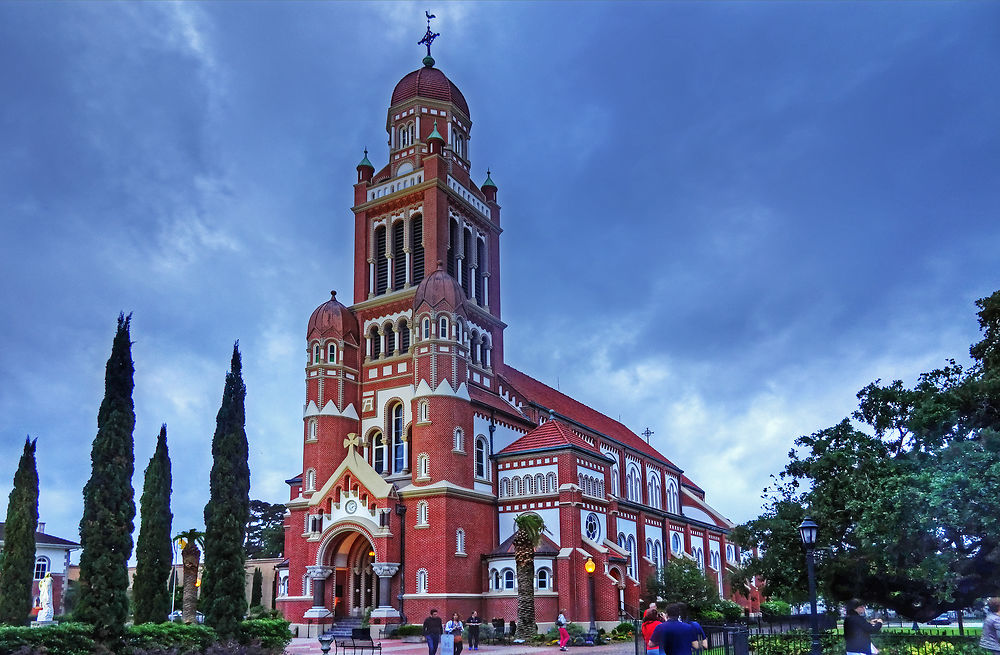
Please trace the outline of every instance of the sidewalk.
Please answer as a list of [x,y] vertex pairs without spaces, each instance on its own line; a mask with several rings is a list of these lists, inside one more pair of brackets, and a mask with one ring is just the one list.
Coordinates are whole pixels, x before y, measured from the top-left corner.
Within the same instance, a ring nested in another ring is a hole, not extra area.
[[[486,655],[555,655],[559,653],[558,646],[496,645],[482,645],[480,649],[471,653]],[[592,647],[571,647],[570,651],[576,651],[578,655],[631,655],[634,651],[633,641],[627,641]],[[427,643],[403,643],[398,640],[384,640],[382,644],[382,655],[427,655]],[[294,638],[285,651],[285,655],[322,655],[318,640],[314,638]],[[471,655],[468,647],[462,650],[462,655]],[[335,655],[332,647],[330,653]]]

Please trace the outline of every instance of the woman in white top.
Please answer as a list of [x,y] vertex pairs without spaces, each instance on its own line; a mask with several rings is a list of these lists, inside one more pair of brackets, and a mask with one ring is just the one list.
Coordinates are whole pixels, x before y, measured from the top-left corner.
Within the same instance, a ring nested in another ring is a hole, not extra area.
[[455,612],[446,624],[444,629],[446,634],[455,635],[454,640],[454,646],[453,655],[458,655],[462,652],[463,646],[462,638],[463,626],[459,613]]

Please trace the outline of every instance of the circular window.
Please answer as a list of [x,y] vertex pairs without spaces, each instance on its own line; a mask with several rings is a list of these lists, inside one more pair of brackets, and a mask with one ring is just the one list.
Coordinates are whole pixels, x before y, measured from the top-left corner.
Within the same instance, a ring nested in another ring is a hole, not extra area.
[[356,510],[358,506],[357,501],[351,500],[346,503],[345,508],[346,512],[353,514]]
[[601,532],[599,519],[595,513],[591,513],[586,517],[585,526],[585,531],[586,537],[592,541],[599,541]]

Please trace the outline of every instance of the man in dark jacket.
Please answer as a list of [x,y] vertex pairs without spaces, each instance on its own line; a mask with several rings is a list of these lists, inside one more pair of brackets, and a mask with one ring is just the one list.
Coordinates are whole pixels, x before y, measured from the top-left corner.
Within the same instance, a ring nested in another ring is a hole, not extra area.
[[430,609],[430,615],[423,623],[423,630],[428,646],[429,655],[435,655],[442,636],[443,629],[442,622],[435,609]]
[[847,603],[847,615],[844,622],[844,631],[847,655],[873,655],[870,635],[881,630],[883,622],[880,618],[872,622],[867,621],[865,617],[866,607],[862,601],[854,599]]

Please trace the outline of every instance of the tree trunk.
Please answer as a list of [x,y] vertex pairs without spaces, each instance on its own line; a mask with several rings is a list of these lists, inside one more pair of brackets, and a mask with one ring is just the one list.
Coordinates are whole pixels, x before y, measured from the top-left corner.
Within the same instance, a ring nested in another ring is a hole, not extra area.
[[536,635],[537,629],[534,602],[534,545],[527,539],[519,539],[515,537],[513,544],[515,557],[518,589],[518,624],[516,630],[516,637],[520,639],[530,639]]
[[196,615],[198,591],[197,583],[200,558],[201,553],[194,541],[189,541],[182,551],[183,570],[184,574],[183,583],[182,617],[185,624],[190,624],[196,623]]

